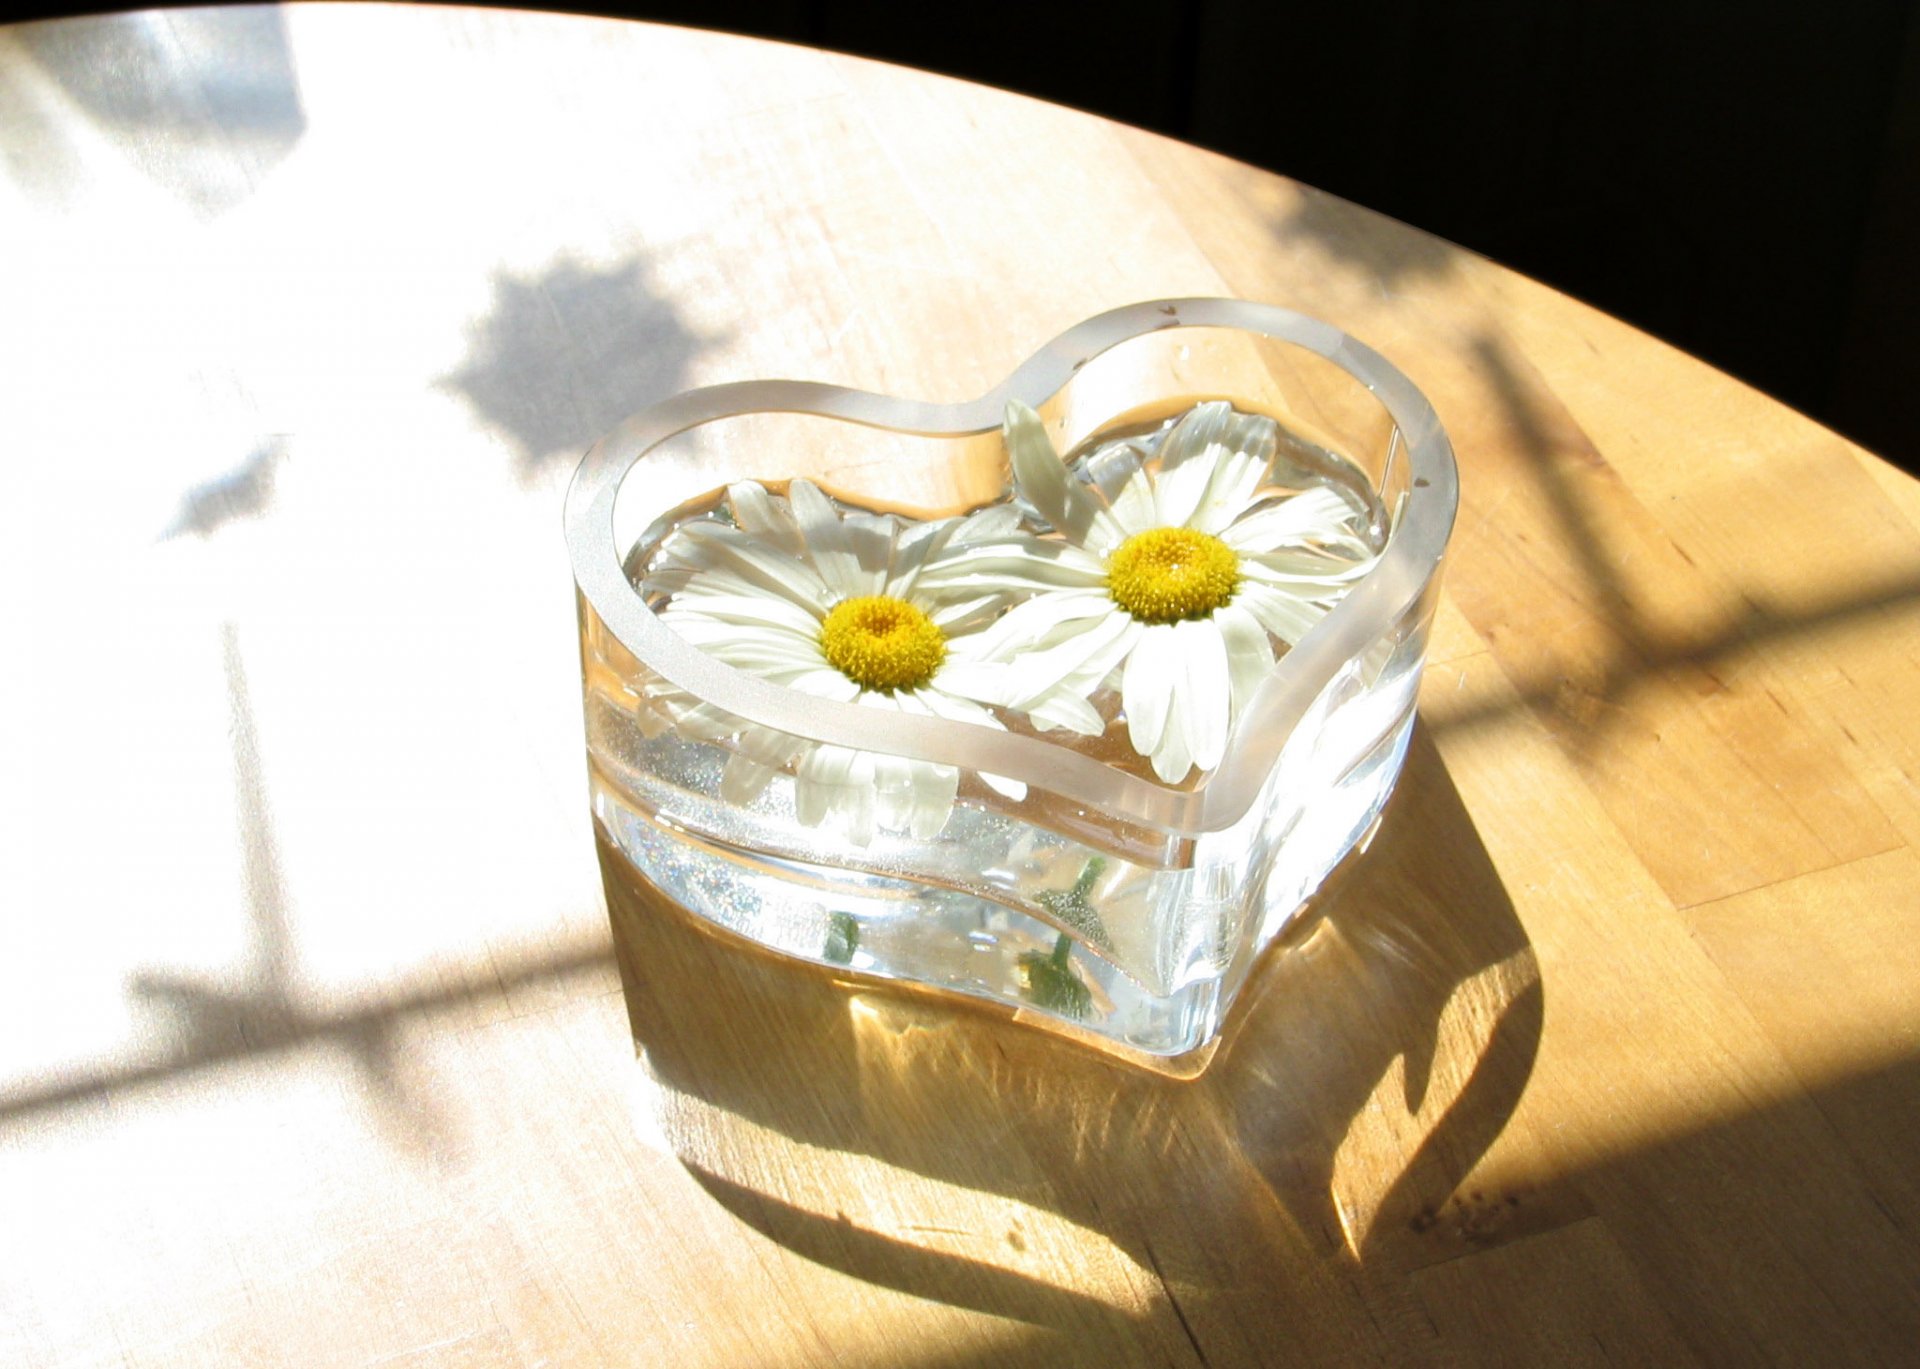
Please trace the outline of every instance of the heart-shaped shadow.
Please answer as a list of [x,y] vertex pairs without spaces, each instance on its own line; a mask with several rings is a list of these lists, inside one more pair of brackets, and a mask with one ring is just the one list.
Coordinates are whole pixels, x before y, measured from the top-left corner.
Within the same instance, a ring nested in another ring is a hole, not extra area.
[[1446,1220],[1449,1200],[1511,1116],[1528,1078],[1541,1033],[1543,994],[1533,950],[1430,737],[1418,728],[1397,792],[1368,851],[1352,859],[1262,963],[1227,1023],[1221,1052],[1198,1080],[1167,1080],[982,1010],[892,987],[850,982],[720,934],[663,898],[602,838],[602,870],[651,1127],[718,1201],[759,1232],[809,1259],[878,1285],[1104,1340],[1125,1358],[1142,1316],[1129,1281],[1157,1282],[1185,1324],[1257,1298],[1258,1318],[1220,1317],[1221,1327],[1286,1319],[1328,1328],[1329,1297],[1345,1297],[1354,1314],[1324,1345],[1385,1334],[1363,1296],[1372,1263],[1424,1264],[1527,1228],[1527,1213],[1507,1206],[1477,1222]]

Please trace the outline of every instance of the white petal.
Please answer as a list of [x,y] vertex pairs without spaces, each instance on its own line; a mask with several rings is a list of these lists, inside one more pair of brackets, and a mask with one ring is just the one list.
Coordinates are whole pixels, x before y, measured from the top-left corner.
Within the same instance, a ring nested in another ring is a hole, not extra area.
[[1112,515],[1128,535],[1148,530],[1158,525],[1153,481],[1146,471],[1137,469],[1119,490],[1112,503]]
[[1103,688],[1117,687],[1118,674],[1140,636],[1149,626],[1129,620],[1126,632],[1085,661],[1080,668],[1058,683],[1057,689],[1090,699]]
[[914,768],[917,763],[902,757],[881,753],[873,753],[872,766],[876,825],[885,829],[897,830],[906,826],[911,818],[914,790]]
[[1263,415],[1230,414],[1216,436],[1222,452],[1191,525],[1215,535],[1244,512],[1252,496],[1269,471],[1277,444],[1277,424]]
[[1277,426],[1263,416],[1235,414],[1227,404],[1217,401],[1196,406],[1168,432],[1159,449],[1160,465],[1155,494],[1160,526],[1192,526],[1213,534],[1239,513],[1269,466],[1276,445]]
[[1077,692],[1056,688],[1030,700],[1021,706],[1033,723],[1042,730],[1062,728],[1084,736],[1098,736],[1105,732],[1105,722],[1087,700]]
[[828,745],[817,745],[803,757],[797,769],[795,792],[796,814],[802,825],[820,827],[835,810],[840,793],[845,787],[856,753],[846,748]]
[[983,783],[1003,796],[1015,802],[1025,801],[1028,791],[1027,785],[1019,781],[982,771],[976,772]]
[[861,690],[858,684],[832,667],[819,667],[816,661],[816,668],[784,680],[785,686],[810,695],[838,702],[851,702],[860,695]]
[[1117,503],[1121,498],[1127,485],[1136,478],[1150,454],[1139,438],[1105,442],[1081,461],[1081,472],[1118,518]]
[[1009,401],[1003,426],[1016,486],[1020,492],[1044,518],[1076,544],[1107,551],[1120,540],[1117,527],[1087,489],[1071,476],[1052,444],[1037,413],[1018,401]]
[[735,743],[741,753],[771,771],[779,771],[809,752],[816,744],[788,733],[769,728],[750,726],[741,731]]
[[939,551],[958,524],[956,519],[930,522],[913,522],[889,531],[890,544],[887,549],[881,592],[900,598],[911,598],[920,572]]
[[806,543],[812,563],[835,600],[863,596],[870,591],[839,514],[821,491],[809,481],[795,479],[790,486],[790,501]]
[[1212,535],[1217,535],[1245,511],[1269,468],[1270,459],[1235,450],[1218,464],[1191,525]]
[[[856,750],[844,785],[835,796],[834,807],[849,840],[861,847],[869,845],[879,826],[898,827],[905,824],[911,793],[911,768],[917,762],[889,754]],[[890,711],[900,708],[894,695],[868,691],[858,696],[861,706]]]
[[1020,512],[1014,505],[1009,503],[989,506],[963,518],[952,531],[946,543],[946,548],[962,547],[974,543],[998,541],[1014,537],[1018,531]]
[[942,831],[952,811],[957,795],[960,773],[955,767],[915,762],[912,773],[912,801],[907,827],[913,837],[922,840],[932,840]]
[[742,575],[732,569],[719,567],[695,568],[676,558],[674,566],[649,574],[645,583],[649,593],[664,589],[679,599],[695,599],[713,596],[742,595],[766,595],[768,591],[761,582]]
[[821,622],[819,611],[811,606],[803,607],[790,599],[761,593],[749,594],[709,594],[681,596],[672,602],[674,607],[727,623],[774,627],[807,637],[817,637]]
[[1158,450],[1160,469],[1163,475],[1206,453],[1222,440],[1232,416],[1231,406],[1224,401],[1211,401],[1196,406],[1181,417],[1161,440]]
[[741,718],[690,696],[678,695],[663,697],[659,702],[671,719],[674,729],[683,735],[700,740],[716,740],[732,736],[744,726]]
[[871,843],[876,827],[876,791],[874,781],[874,768],[878,758],[871,753],[856,752],[846,785],[836,796],[836,814],[844,820],[846,836],[854,845],[865,847]]
[[796,558],[804,556],[805,547],[787,501],[771,495],[758,482],[739,482],[729,488],[728,499],[736,522],[742,530]]
[[713,621],[694,614],[678,613],[663,616],[663,622],[681,637],[728,664],[758,674],[785,669],[797,669],[820,665],[822,661],[816,639],[773,629],[752,631],[735,624]]
[[1290,645],[1298,642],[1325,614],[1326,610],[1269,586],[1251,580],[1243,580],[1233,602],[1249,610],[1268,632]]
[[1111,650],[1127,635],[1134,624],[1128,613],[1110,604],[1100,618],[1088,620],[1080,630],[1047,648],[1017,654],[1006,662],[1012,685],[1011,701],[1015,707],[1026,707],[1026,702],[1054,689],[1062,682],[1083,672],[1091,660],[1103,660],[1105,665],[1094,672],[1093,678],[1102,678],[1118,658]]
[[1045,587],[1087,587],[1104,585],[1106,574],[1103,559],[1085,550],[1065,543],[1024,540],[970,547],[926,567],[918,579],[919,590],[975,593],[992,591],[1025,595]]
[[972,597],[958,598],[934,609],[929,615],[934,624],[950,635],[964,632],[977,621],[984,621],[1004,603],[1004,595],[989,593]]
[[737,805],[746,805],[761,796],[776,773],[774,769],[761,764],[744,754],[736,753],[729,755],[723,769],[720,791],[721,796],[726,802]]
[[[945,720],[974,724],[1004,731],[1002,723],[985,709],[965,699],[953,697],[937,687],[914,691],[902,691],[896,696],[901,702],[903,709],[918,709]],[[981,772],[981,779],[989,786],[1014,801],[1024,800],[1027,790],[1026,784]]]
[[803,824],[815,827],[830,823],[840,828],[854,844],[864,846],[873,840],[875,813],[874,755],[833,745],[819,745],[802,759],[796,776],[796,813]]
[[953,654],[965,660],[1007,660],[1015,653],[1054,643],[1070,623],[1076,625],[1070,630],[1079,632],[1086,623],[1111,616],[1117,608],[1103,588],[1048,591],[1019,604],[982,632],[953,640],[948,647]]
[[849,513],[842,520],[841,526],[846,545],[852,551],[857,569],[856,582],[862,595],[887,593],[900,532],[900,523],[894,517],[862,513]]
[[1215,611],[1211,620],[1218,626],[1227,657],[1233,712],[1237,717],[1273,669],[1274,658],[1267,632],[1246,609],[1237,604],[1228,604]]
[[1348,559],[1332,557],[1320,552],[1279,551],[1256,554],[1241,553],[1240,562],[1242,575],[1278,587],[1293,587],[1311,594],[1315,586],[1323,587],[1323,591],[1349,585],[1364,577],[1372,568],[1375,560],[1370,555]]
[[758,591],[770,590],[801,604],[822,604],[829,598],[825,582],[813,567],[764,545],[736,529],[714,524],[687,524],[673,540],[676,560],[696,568],[728,571],[750,583]]
[[1186,734],[1188,719],[1182,705],[1180,690],[1184,683],[1184,676],[1176,678],[1175,693],[1169,708],[1166,727],[1151,755],[1152,766],[1157,776],[1166,783],[1175,784],[1183,780],[1192,766],[1192,758]]
[[935,686],[912,691],[901,691],[895,696],[904,711],[914,711],[946,720],[985,727],[997,731],[1006,731],[1005,727],[997,717],[978,703],[950,693],[943,687]]
[[1157,526],[1182,527],[1192,523],[1220,462],[1227,454],[1223,449],[1216,448],[1170,469],[1162,469],[1154,483]]
[[1323,486],[1291,497],[1276,505],[1260,510],[1233,524],[1220,533],[1221,539],[1236,550],[1252,553],[1272,550],[1315,538],[1347,536],[1346,529],[1357,514],[1343,496]]
[[939,691],[949,697],[1004,706],[1012,696],[1013,681],[1006,664],[1002,662],[975,662],[950,658],[937,672],[933,684]]
[[1159,745],[1166,727],[1173,696],[1173,685],[1178,663],[1173,658],[1174,642],[1171,627],[1155,625],[1141,633],[1126,661],[1122,681],[1122,699],[1127,718],[1130,741],[1138,755],[1151,755]]
[[902,710],[945,719],[983,726],[999,731],[1005,730],[1000,721],[985,708],[964,698],[956,697],[937,687],[927,687],[916,690],[900,690],[895,697]]
[[661,700],[648,694],[635,699],[632,708],[634,720],[645,739],[652,741],[672,730],[675,724],[672,712],[661,704]]
[[1230,725],[1231,690],[1226,649],[1220,631],[1211,620],[1183,622],[1175,625],[1176,650],[1184,672],[1184,685],[1176,691],[1175,708],[1181,718],[1181,733],[1189,748],[1193,763],[1206,772],[1217,767],[1222,757]]

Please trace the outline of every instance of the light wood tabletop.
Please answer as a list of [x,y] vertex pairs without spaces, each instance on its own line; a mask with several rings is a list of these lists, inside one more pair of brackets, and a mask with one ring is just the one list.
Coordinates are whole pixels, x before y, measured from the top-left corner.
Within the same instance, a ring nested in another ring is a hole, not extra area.
[[[1452,246],[1285,179],[1100,119],[953,81],[793,47],[617,21],[441,8],[300,5],[127,14],[0,29],[0,1101],[0,1365],[1054,1365],[1899,1363],[1920,1341],[1920,485],[1805,418],[1603,314]],[[699,932],[597,845],[587,803],[573,595],[558,519],[563,485],[585,445],[635,409],[696,383],[791,376],[946,402],[983,394],[1045,339],[1111,305],[1196,294],[1275,302],[1333,322],[1384,353],[1431,397],[1459,452],[1463,497],[1410,760],[1380,833],[1304,929],[1265,958],[1210,1070],[1189,1084],[1154,1077],[1011,1023],[798,968]]]

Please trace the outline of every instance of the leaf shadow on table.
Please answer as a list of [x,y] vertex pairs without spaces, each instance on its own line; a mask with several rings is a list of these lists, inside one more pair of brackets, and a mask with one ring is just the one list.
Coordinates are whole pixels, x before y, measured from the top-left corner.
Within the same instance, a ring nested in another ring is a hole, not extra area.
[[1367,854],[1351,862],[1258,967],[1209,1070],[1192,1082],[1166,1079],[980,1011],[837,979],[708,931],[647,884],[603,838],[601,864],[637,1051],[665,1139],[705,1190],[748,1225],[808,1259],[874,1284],[1051,1328],[1084,1352],[1107,1340],[1124,1363],[1147,1322],[1172,1344],[1235,1306],[1257,1300],[1259,1317],[1218,1317],[1217,1334],[1294,1315],[1324,1321],[1329,1291],[1355,1302],[1346,1332],[1380,1318],[1357,1303],[1372,1260],[1439,1259],[1535,1229],[1525,1194],[1473,1205],[1454,1192],[1512,1115],[1527,1081],[1541,1032],[1543,991],[1532,949],[1431,739],[1417,728],[1400,787]]
[[[306,120],[284,17],[275,6],[126,13],[88,21],[24,24],[0,39],[0,44],[17,46],[59,93],[52,101],[35,97],[32,80],[0,79],[0,124],[25,136],[0,136],[0,155],[24,185],[58,195],[85,176],[86,153],[65,130],[72,109],[106,136],[117,153],[204,219],[218,216],[246,201],[305,134]],[[11,55],[0,45],[0,73],[6,73]]]
[[1307,185],[1296,184],[1297,197],[1288,212],[1274,222],[1274,231],[1283,244],[1307,244],[1334,261],[1376,279],[1383,291],[1392,291],[1418,279],[1443,277],[1452,271],[1462,250],[1439,238],[1412,229],[1394,219]]
[[273,499],[277,474],[286,460],[291,443],[288,433],[264,435],[243,460],[229,469],[184,491],[174,518],[158,537],[162,542],[189,536],[207,540],[231,524],[254,519],[269,511]]
[[514,451],[517,475],[530,484],[557,462],[573,463],[590,444],[629,416],[687,387],[693,362],[724,338],[702,332],[658,285],[652,261],[642,254],[598,266],[562,256],[534,275],[496,274],[492,307],[473,329],[470,353],[463,365],[440,383],[465,397],[479,416],[504,436]]

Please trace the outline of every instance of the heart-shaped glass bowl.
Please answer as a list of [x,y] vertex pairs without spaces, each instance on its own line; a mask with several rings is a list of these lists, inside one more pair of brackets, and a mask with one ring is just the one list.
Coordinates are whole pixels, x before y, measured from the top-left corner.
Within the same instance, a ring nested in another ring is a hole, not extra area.
[[[1197,1069],[1255,958],[1374,826],[1404,759],[1441,561],[1458,504],[1453,452],[1429,402],[1383,357],[1331,326],[1276,307],[1227,300],[1185,299],[1134,304],[1085,321],[1044,346],[993,392],[967,404],[931,405],[802,381],[745,382],[685,392],[631,418],[587,453],[566,496],[565,527],[577,584],[593,813],[607,836],[655,886],[710,923],[795,958],[1003,1006],[1015,1015],[1178,1074]],[[1217,767],[1169,784],[1129,751],[1116,689],[1103,702],[1114,735],[1091,740],[1007,715],[998,727],[814,696],[725,663],[670,627],[648,576],[665,538],[689,521],[727,521],[724,490],[749,481],[777,494],[803,478],[851,508],[897,514],[903,528],[1012,502],[1046,532],[1025,491],[1014,489],[1002,423],[1011,399],[1032,406],[1081,489],[1093,488],[1087,455],[1215,399],[1278,424],[1268,488],[1340,490],[1372,547],[1371,568],[1336,597],[1245,698]],[[799,759],[823,750],[959,772],[946,820],[849,831],[805,812]],[[782,739],[774,754],[738,759],[742,736]],[[762,763],[757,786],[725,782],[748,758]]]

